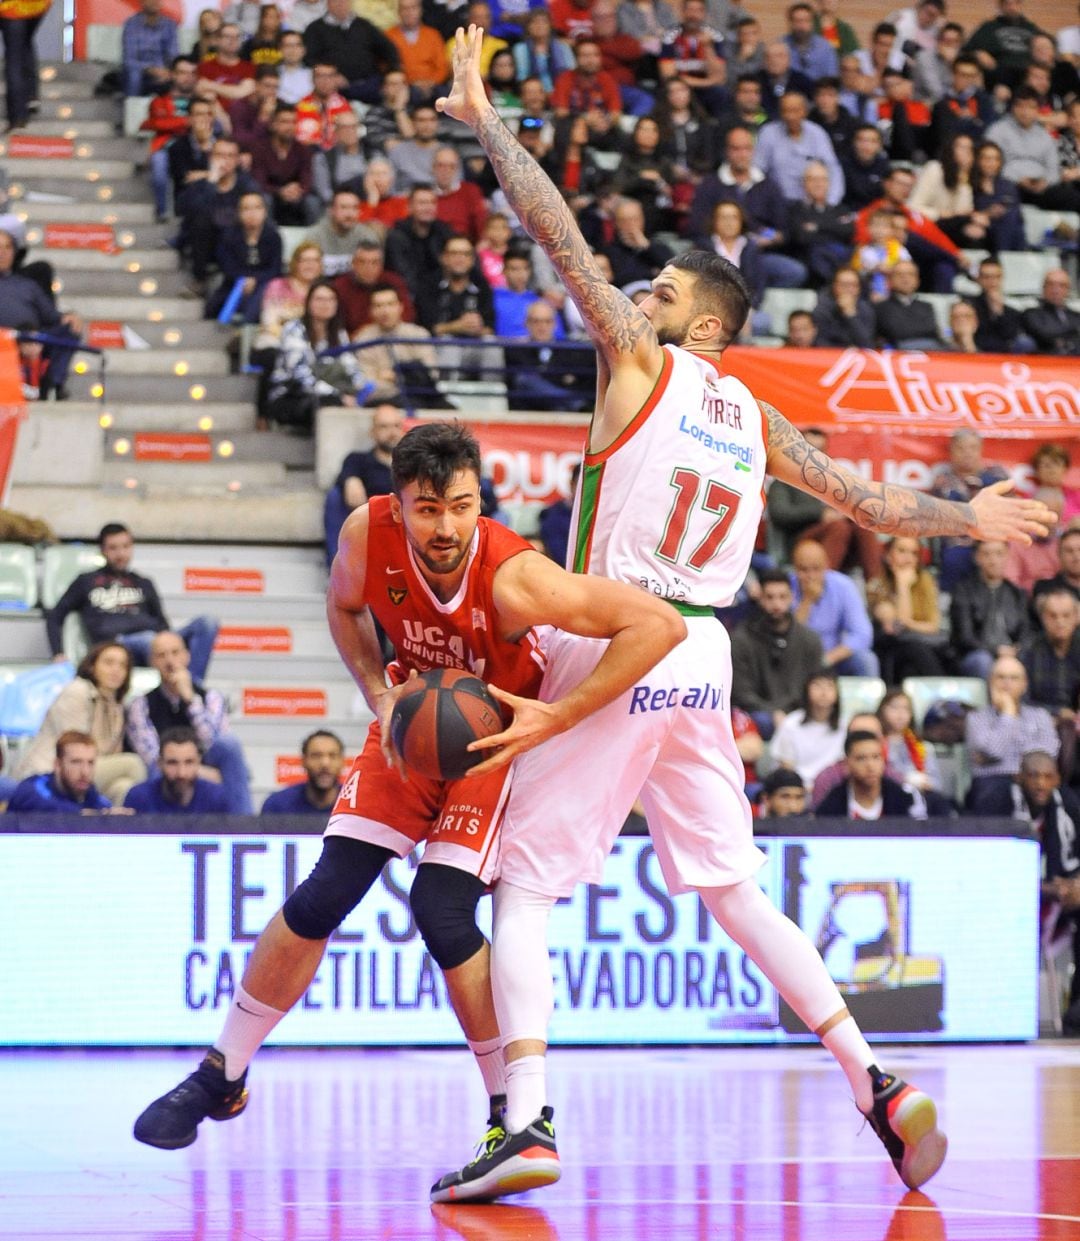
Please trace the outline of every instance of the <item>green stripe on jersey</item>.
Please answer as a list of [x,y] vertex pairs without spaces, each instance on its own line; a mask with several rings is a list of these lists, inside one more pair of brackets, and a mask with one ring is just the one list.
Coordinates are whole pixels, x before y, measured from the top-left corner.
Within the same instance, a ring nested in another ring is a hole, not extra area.
[[678,601],[673,601],[672,606],[681,614],[688,617],[700,617],[715,618],[715,612],[711,607],[686,603]]
[[587,555],[596,517],[597,502],[604,468],[604,463],[590,465],[583,465],[581,483],[581,495],[573,563],[573,571],[579,573],[588,573]]

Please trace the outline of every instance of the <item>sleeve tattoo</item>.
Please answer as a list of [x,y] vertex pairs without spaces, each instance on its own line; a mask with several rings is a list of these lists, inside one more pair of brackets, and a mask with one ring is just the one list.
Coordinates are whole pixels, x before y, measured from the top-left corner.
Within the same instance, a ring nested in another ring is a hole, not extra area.
[[822,499],[829,506],[847,515],[860,526],[884,534],[913,537],[966,535],[976,520],[970,504],[947,501],[903,486],[877,483],[863,479],[808,443],[801,433],[770,403],[759,401],[768,421],[770,458],[777,453],[796,468],[782,470],[784,481]]
[[623,293],[607,282],[597,266],[571,212],[558,190],[531,155],[522,147],[492,109],[477,125],[476,132],[510,204],[531,237],[543,248],[562,279],[599,348],[610,355],[633,352],[639,341],[653,331],[648,321]]

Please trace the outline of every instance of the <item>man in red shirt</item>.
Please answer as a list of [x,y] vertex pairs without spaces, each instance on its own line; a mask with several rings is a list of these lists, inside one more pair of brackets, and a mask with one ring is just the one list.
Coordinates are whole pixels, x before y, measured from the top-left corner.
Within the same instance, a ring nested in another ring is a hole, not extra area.
[[247,97],[255,88],[255,69],[252,63],[241,58],[240,49],[243,37],[240,27],[233,23],[226,23],[221,28],[217,53],[213,58],[201,60],[198,68],[199,78],[195,93],[219,99],[228,110],[234,101]]
[[335,144],[335,119],[339,116],[352,111],[350,103],[336,88],[339,77],[337,69],[330,64],[318,63],[313,66],[313,91],[296,104],[297,122],[296,140],[310,146],[317,146],[324,150],[330,150]]
[[576,68],[562,72],[556,80],[551,96],[551,104],[556,116],[585,115],[591,131],[600,126],[605,133],[616,124],[622,111],[621,98],[618,85],[612,75],[602,69],[602,54],[600,44],[590,37],[579,40],[575,47]]
[[437,218],[448,224],[454,233],[467,237],[474,245],[478,243],[488,215],[487,203],[478,185],[462,180],[462,167],[460,155],[454,147],[447,145],[439,148],[434,155],[432,168],[435,189],[438,197]]
[[398,273],[386,270],[384,266],[384,250],[378,242],[362,242],[355,248],[349,271],[337,276],[333,283],[339,299],[339,306],[345,328],[350,337],[372,321],[370,310],[370,300],[374,287],[388,285],[396,289],[402,302],[402,318],[407,322],[415,322],[415,311],[407,284]]

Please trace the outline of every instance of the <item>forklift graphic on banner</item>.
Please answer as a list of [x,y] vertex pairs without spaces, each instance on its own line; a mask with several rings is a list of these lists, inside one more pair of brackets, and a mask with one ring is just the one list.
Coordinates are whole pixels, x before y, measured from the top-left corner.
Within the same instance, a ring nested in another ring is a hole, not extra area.
[[[813,938],[851,1014],[865,1034],[938,1033],[944,1028],[944,963],[940,957],[910,954],[909,883],[892,879],[848,880],[829,883],[829,899],[818,928],[804,927]],[[801,866],[808,853],[803,844],[784,848],[784,913],[803,927],[803,892],[808,883]],[[805,1026],[791,1008],[780,999],[780,1025],[789,1032],[804,1032]]]

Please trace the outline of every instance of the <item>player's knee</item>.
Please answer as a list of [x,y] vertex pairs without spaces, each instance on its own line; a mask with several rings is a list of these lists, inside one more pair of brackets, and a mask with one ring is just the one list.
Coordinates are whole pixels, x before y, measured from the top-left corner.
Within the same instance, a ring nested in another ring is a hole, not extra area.
[[424,864],[419,867],[410,892],[410,903],[413,915],[431,956],[444,971],[456,968],[470,959],[483,947],[485,940],[476,923],[476,906],[486,887],[477,877],[452,867],[435,864]]
[[386,862],[394,855],[389,849],[344,837],[331,836],[324,840],[322,853],[312,872],[285,901],[282,912],[286,924],[295,935],[308,940],[326,940],[353,910],[374,883]]

